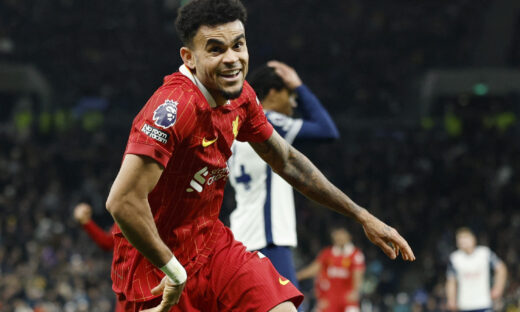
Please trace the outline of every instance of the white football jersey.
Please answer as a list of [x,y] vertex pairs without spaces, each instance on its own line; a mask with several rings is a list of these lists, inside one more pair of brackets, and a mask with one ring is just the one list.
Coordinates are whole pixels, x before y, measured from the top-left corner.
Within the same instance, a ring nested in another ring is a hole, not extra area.
[[[236,239],[244,244],[248,250],[257,250],[272,244],[279,246],[297,246],[296,223],[293,190],[291,186],[271,169],[256,153],[248,143],[235,141],[232,147],[233,154],[227,163],[230,169],[230,182],[235,191],[236,208],[230,215],[231,229]],[[266,116],[276,130],[291,145],[303,125],[303,120],[295,119],[273,111],[267,111]]]
[[501,260],[488,247],[482,246],[477,246],[472,254],[468,254],[461,250],[457,250],[450,255],[450,262],[448,268],[448,276],[455,276],[457,283],[457,305],[460,310],[467,310],[488,309],[492,307],[492,302],[490,294],[491,284],[491,272]]

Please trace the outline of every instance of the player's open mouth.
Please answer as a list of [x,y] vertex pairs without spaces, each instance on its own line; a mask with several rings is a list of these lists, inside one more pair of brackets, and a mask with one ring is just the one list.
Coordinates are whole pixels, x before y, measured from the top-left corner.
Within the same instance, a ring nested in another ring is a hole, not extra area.
[[240,69],[237,69],[235,70],[223,72],[220,72],[219,75],[221,77],[225,79],[225,80],[232,81],[236,80],[238,78],[241,71]]

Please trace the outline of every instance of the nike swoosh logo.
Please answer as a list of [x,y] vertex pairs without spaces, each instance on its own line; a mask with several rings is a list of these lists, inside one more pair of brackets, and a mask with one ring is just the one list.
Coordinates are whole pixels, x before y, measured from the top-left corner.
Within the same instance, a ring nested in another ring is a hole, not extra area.
[[284,286],[288,284],[290,281],[288,280],[282,280],[281,276],[280,278],[279,276],[279,283]]
[[212,144],[217,141],[218,137],[214,138],[216,139],[211,140],[207,140],[206,141],[205,136],[202,141],[202,145],[203,147],[207,147],[211,145]]

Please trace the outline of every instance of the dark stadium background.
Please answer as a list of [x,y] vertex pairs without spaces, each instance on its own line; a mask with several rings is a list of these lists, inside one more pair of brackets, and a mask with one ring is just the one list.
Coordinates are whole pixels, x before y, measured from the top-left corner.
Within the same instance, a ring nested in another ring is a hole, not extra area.
[[[330,179],[360,203],[397,228],[413,247],[418,260],[411,264],[389,260],[365,239],[360,226],[297,196],[299,246],[296,252],[297,267],[309,263],[328,242],[328,227],[341,223],[347,226],[368,258],[363,305],[366,311],[443,311],[445,299],[443,286],[448,254],[454,250],[454,228],[464,225],[474,228],[481,243],[489,246],[508,264],[508,285],[500,311],[520,311],[520,209],[520,145],[519,136],[520,72],[520,2],[516,0],[387,1],[381,0],[295,0],[263,1],[243,0],[250,13],[247,31],[251,69],[273,58],[291,64],[330,111],[343,136],[338,142],[298,145]],[[103,205],[119,165],[132,118],[165,76],[180,66],[179,43],[174,28],[178,0],[46,1],[0,0],[0,311],[110,311],[113,303],[109,273],[111,255],[98,249],[72,219],[72,207],[81,200],[94,205],[94,219],[108,229],[112,221]],[[221,215],[225,221],[233,206],[233,195],[228,192]],[[305,305],[313,305],[312,283],[303,283],[308,299]]]

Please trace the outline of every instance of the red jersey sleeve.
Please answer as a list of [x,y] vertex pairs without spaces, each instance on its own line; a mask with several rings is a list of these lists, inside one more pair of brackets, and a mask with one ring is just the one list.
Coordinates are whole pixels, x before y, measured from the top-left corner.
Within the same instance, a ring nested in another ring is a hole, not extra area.
[[84,224],[83,228],[95,243],[102,249],[106,251],[111,251],[114,247],[114,241],[111,232],[106,232],[102,229],[92,220]]
[[189,134],[195,123],[195,95],[191,92],[185,92],[181,85],[168,85],[160,88],[156,91],[133,121],[132,127],[126,149],[125,154],[132,154],[148,156],[160,163],[165,168],[176,146]]
[[246,105],[247,117],[240,129],[236,139],[239,141],[246,142],[262,142],[267,140],[272,135],[273,129],[272,125],[268,122],[261,105],[252,87],[246,82],[244,82],[244,92],[247,92],[247,101]]
[[357,248],[353,256],[352,263],[352,269],[355,270],[364,270],[365,268],[365,258],[363,253],[358,249]]

